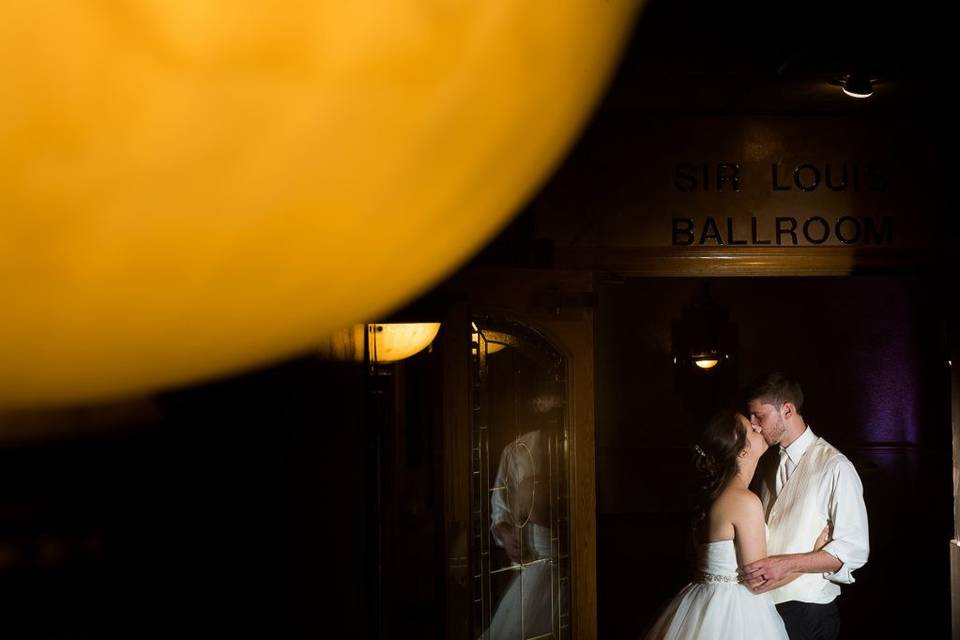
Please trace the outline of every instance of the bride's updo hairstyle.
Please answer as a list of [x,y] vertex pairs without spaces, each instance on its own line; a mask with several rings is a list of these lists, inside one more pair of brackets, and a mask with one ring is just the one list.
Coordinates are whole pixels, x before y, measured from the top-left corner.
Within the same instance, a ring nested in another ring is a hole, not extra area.
[[738,471],[737,458],[746,445],[746,430],[738,418],[738,412],[729,409],[719,411],[710,419],[695,448],[694,460],[697,476],[693,497],[694,527],[698,526],[705,518],[712,503]]

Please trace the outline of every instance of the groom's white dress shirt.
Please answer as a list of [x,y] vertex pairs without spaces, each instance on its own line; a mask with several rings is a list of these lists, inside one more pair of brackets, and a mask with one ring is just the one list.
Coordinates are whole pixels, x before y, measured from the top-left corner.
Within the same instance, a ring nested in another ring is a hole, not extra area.
[[[869,554],[868,522],[861,481],[852,463],[843,454],[814,434],[809,427],[789,447],[781,448],[779,465],[772,482],[763,482],[761,493],[771,530],[768,553],[772,555],[811,551],[818,532],[823,526],[821,519],[832,525],[831,541],[822,549],[838,559],[843,564],[835,573],[808,574],[771,593],[777,603],[792,600],[823,604],[831,602],[840,592],[839,584],[854,583],[852,572],[865,564]],[[800,466],[805,454],[809,454],[808,459]],[[797,480],[791,485],[790,478]]]

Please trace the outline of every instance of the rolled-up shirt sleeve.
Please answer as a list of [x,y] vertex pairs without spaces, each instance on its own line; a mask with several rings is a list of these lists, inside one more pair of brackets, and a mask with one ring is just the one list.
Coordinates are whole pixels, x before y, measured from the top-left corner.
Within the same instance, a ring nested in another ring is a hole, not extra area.
[[869,554],[868,522],[861,481],[852,463],[844,455],[839,455],[830,463],[830,467],[823,477],[819,496],[820,504],[825,506],[832,527],[831,540],[823,549],[841,561],[842,565],[836,572],[823,574],[824,578],[833,582],[843,584],[850,584],[854,582],[853,571],[861,567],[867,562]]

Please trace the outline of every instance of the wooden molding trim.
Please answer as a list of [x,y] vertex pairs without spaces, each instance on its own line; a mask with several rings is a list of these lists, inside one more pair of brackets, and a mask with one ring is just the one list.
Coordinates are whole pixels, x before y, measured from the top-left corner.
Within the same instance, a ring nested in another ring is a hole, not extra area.
[[933,252],[928,250],[910,249],[831,247],[784,247],[772,248],[738,247],[715,248],[685,247],[616,248],[606,247],[577,247],[558,249],[556,255],[557,269],[590,270],[615,273],[626,276],[680,277],[800,276],[840,276],[881,271],[907,271],[931,264]]

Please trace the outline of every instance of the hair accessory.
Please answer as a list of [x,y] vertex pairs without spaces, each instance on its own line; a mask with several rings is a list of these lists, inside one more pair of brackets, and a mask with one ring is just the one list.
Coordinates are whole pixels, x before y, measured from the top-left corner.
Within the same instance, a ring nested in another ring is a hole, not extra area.
[[695,452],[701,457],[706,458],[706,455],[704,451],[699,445],[695,445],[694,448]]

